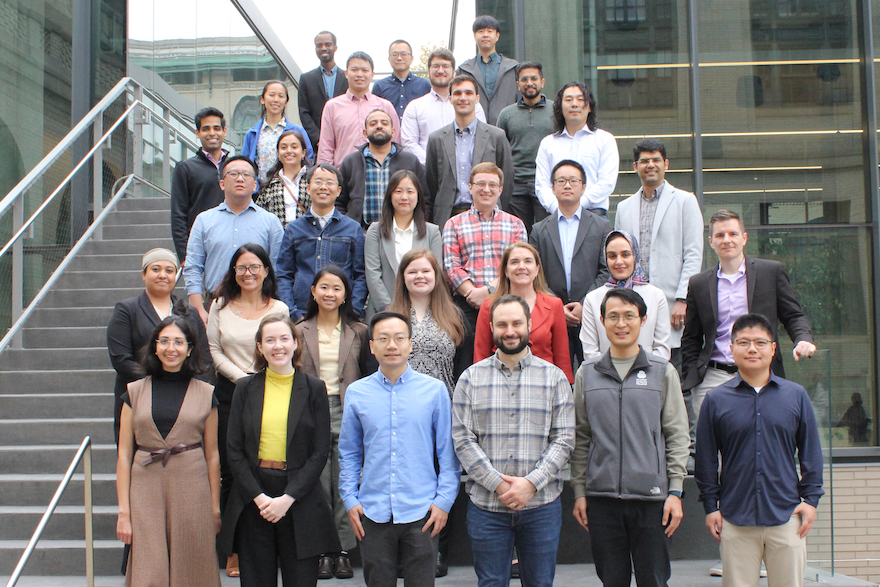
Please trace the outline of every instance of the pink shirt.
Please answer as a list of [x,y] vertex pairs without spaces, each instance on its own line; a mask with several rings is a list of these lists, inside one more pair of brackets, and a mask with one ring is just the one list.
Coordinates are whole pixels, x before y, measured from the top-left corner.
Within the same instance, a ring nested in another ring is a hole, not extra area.
[[731,329],[736,319],[743,315],[748,313],[747,282],[745,271],[745,259],[740,266],[735,274],[729,275],[722,273],[720,266],[717,271],[718,283],[717,289],[718,307],[718,325],[716,331],[715,348],[709,359],[728,364],[733,364],[733,358],[730,350],[731,338]]
[[364,133],[366,116],[375,109],[381,109],[388,113],[391,118],[394,131],[392,140],[400,144],[400,123],[394,107],[390,102],[369,92],[360,99],[349,91],[328,101],[322,114],[319,147],[316,159],[316,163],[331,163],[338,168],[345,156],[355,151],[356,147],[367,142]]

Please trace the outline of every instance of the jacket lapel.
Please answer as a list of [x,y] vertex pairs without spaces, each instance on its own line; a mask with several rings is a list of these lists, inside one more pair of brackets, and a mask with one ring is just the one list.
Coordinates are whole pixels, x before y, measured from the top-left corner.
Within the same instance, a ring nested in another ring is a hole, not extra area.
[[716,266],[709,276],[709,292],[710,302],[714,318],[713,324],[718,324],[718,281],[717,272],[718,266]]
[[[389,266],[393,266],[397,265],[396,260],[396,253],[395,249],[393,227],[392,230],[391,239],[382,238],[382,249],[389,265]],[[414,237],[413,248],[416,248],[415,238]],[[394,225],[394,221],[392,218],[392,226]],[[340,352],[340,358],[342,355],[340,350]]]
[[[548,231],[552,245],[559,261],[560,267],[564,268],[564,259],[562,250],[561,239],[559,231],[559,224],[557,219],[556,224],[551,227],[548,227]],[[555,213],[550,216],[555,217]],[[574,250],[578,250],[576,246]]]
[[[535,306],[535,310],[532,314],[532,323],[531,330],[534,331],[542,324],[546,321],[551,318],[551,311],[549,301],[547,295],[538,294]],[[537,312],[539,305],[542,311]],[[538,315],[538,319],[536,320],[536,314]]]
[[287,460],[291,461],[293,445],[292,440],[296,429],[306,405],[309,395],[309,391],[306,376],[303,372],[297,371],[294,376],[288,414],[287,439]]
[[652,235],[652,243],[657,243],[657,236],[664,216],[671,204],[673,193],[675,190],[668,182],[665,187],[664,192],[659,199],[653,222]]
[[575,255],[580,251],[586,236],[591,226],[595,221],[591,214],[583,208],[581,210],[578,230],[573,251]]
[[444,134],[441,140],[442,143],[446,152],[446,159],[449,164],[449,168],[453,178],[457,178],[456,171],[455,133],[455,123],[453,122],[443,130]]
[[756,277],[757,279],[756,270],[753,260],[746,258],[745,267],[747,282],[747,296],[748,308],[750,312],[754,306],[754,294],[756,283]]
[[305,368],[310,368],[317,373],[319,372],[318,364],[319,350],[318,342],[317,325],[315,321],[311,320],[302,323],[303,334],[302,338],[302,342],[307,352],[308,359],[312,364]]
[[254,433],[255,444],[254,451],[258,453],[261,434],[263,408],[264,406],[265,384],[265,372],[261,372],[252,378],[248,386],[248,400],[251,404],[252,410],[251,415],[252,417],[251,426]]
[[473,156],[472,160],[475,164],[484,160],[483,158],[489,139],[488,135],[489,133],[488,125],[478,120],[475,134],[475,138]]
[[343,326],[341,337],[339,345],[338,358],[339,368],[338,373],[342,377],[344,365],[347,363],[347,358],[351,350],[355,335],[354,329]]
[[160,322],[159,317],[154,308],[145,291],[139,297],[138,301],[139,311],[145,316],[148,321],[147,324],[151,324],[150,331]]

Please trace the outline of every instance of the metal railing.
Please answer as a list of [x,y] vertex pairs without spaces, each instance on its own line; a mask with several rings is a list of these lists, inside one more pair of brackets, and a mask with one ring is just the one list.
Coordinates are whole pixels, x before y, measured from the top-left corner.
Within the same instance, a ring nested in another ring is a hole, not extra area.
[[83,462],[84,484],[86,577],[88,587],[94,587],[94,563],[93,540],[92,507],[92,477],[91,456],[92,444],[91,439],[88,435],[82,442],[68,469],[14,570],[6,584],[6,587],[14,587],[19,579],[42,534],[55,510],[64,492],[68,487],[79,464]]

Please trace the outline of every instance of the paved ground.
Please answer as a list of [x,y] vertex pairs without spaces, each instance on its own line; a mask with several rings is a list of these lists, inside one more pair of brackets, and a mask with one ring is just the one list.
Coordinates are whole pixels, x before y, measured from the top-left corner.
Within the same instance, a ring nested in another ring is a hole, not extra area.
[[[708,576],[708,570],[713,561],[673,561],[672,566],[672,580],[669,582],[677,587],[721,587],[721,578]],[[602,587],[592,565],[557,565],[555,585],[562,587]],[[18,587],[85,587],[84,578],[54,577],[41,577],[39,578],[23,578],[18,583]],[[453,567],[448,576],[437,580],[436,587],[474,587],[477,583],[472,567]],[[820,585],[830,587],[878,587],[874,584],[843,576],[838,575],[834,577],[825,576],[820,578],[820,584],[808,580],[806,585]],[[337,580],[319,581],[319,587],[360,587],[364,585],[360,569],[355,569],[355,578],[351,580]],[[96,577],[96,587],[118,587],[124,585],[123,577]],[[234,587],[239,585],[239,581],[223,576],[222,587]],[[511,587],[519,587],[519,580],[511,580]],[[759,584],[763,587],[767,585],[766,579],[762,579]],[[7,577],[0,577],[0,584],[5,584]],[[403,587],[403,581],[399,579],[398,586]]]

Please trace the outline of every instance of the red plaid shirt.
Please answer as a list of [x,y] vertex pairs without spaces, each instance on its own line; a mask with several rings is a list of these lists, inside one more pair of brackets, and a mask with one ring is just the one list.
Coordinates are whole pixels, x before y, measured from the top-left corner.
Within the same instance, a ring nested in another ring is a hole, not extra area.
[[488,218],[472,206],[470,211],[451,217],[447,222],[443,230],[443,254],[445,270],[454,291],[466,280],[470,280],[476,288],[486,285],[497,277],[498,266],[505,249],[515,242],[527,242],[527,234],[523,222],[517,217],[502,211],[496,207],[492,218]]

